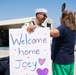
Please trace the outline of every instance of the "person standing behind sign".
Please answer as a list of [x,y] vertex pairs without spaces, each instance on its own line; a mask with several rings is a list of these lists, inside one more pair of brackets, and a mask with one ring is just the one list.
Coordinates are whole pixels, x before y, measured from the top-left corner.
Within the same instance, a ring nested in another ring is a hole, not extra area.
[[[53,75],[74,75],[74,52],[75,38],[75,31],[76,27],[75,22],[75,16],[73,12],[68,10],[66,10],[62,12],[61,19],[60,18],[61,25],[56,28],[57,29],[51,30],[50,31],[50,37],[53,37],[52,44],[51,52],[52,66]],[[27,27],[27,31],[30,32],[32,32],[30,31],[36,28],[38,28],[38,26],[33,26],[31,25]]]
[[47,10],[43,8],[39,8],[35,10],[36,17],[35,20],[33,20],[29,22],[24,24],[22,27],[23,28],[27,27],[29,25],[37,25],[41,27],[45,27],[41,24],[46,20],[47,16]]

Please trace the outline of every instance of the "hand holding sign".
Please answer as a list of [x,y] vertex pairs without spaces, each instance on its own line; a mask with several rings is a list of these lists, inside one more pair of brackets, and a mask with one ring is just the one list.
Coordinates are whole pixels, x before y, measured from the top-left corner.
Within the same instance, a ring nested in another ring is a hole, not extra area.
[[27,27],[27,30],[30,34],[35,28],[39,28],[39,26],[37,25],[30,25]]

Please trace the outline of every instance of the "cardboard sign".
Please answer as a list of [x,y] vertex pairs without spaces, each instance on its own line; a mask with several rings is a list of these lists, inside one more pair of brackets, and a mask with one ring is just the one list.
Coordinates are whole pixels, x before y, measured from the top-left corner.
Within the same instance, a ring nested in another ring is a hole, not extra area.
[[10,75],[51,75],[51,60],[50,55],[51,57],[50,46],[50,36],[49,29],[47,28],[38,28],[33,31],[35,32],[29,33],[24,29],[10,29],[9,32],[9,41],[10,49],[9,47],[10,51]]

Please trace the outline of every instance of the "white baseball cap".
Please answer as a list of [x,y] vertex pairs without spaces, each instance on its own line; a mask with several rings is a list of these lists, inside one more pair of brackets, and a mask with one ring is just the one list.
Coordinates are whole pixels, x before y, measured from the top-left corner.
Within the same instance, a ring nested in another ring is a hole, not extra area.
[[35,10],[35,14],[38,13],[42,12],[47,14],[47,10],[44,8],[38,8]]

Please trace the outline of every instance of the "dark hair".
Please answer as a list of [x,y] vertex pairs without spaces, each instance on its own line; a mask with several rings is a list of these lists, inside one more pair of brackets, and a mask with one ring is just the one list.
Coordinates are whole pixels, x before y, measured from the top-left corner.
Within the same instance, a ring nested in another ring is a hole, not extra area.
[[75,20],[75,16],[74,12],[67,10],[66,10],[62,12],[61,19],[61,23],[64,24],[72,30],[75,30],[76,29]]

